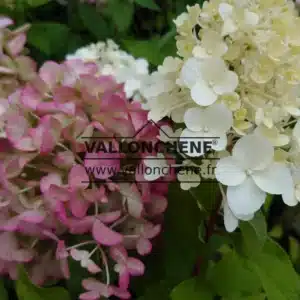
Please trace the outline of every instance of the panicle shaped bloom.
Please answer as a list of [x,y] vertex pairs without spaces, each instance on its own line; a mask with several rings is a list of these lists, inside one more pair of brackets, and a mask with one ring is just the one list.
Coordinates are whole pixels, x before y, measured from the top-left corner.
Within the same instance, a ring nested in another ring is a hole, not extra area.
[[[106,283],[102,283],[90,278],[83,281],[83,285],[87,292],[81,295],[79,299],[98,299],[102,296],[114,295],[127,300],[130,296],[128,290],[130,277],[143,275],[145,266],[136,258],[124,256],[118,260],[116,252],[127,253],[127,249],[135,249],[138,254],[145,255],[151,252],[153,239],[160,233],[162,216],[167,207],[168,180],[161,175],[148,181],[146,174],[137,167],[148,157],[157,157],[159,153],[155,149],[127,152],[121,151],[121,142],[132,143],[136,146],[148,142],[154,143],[159,141],[160,126],[148,122],[147,113],[138,102],[128,100],[122,84],[115,81],[113,76],[100,74],[97,64],[76,59],[72,59],[59,64],[52,61],[44,62],[34,78],[7,98],[3,99],[5,108],[2,113],[2,126],[5,136],[0,141],[0,239],[5,246],[0,249],[0,272],[15,278],[18,263],[24,263],[33,281],[39,285],[50,279],[69,278],[68,258],[75,260],[92,275],[105,271]],[[110,285],[110,263],[108,253],[114,253],[111,258],[118,262],[115,270],[120,276],[120,286]],[[69,245],[69,235],[75,235],[79,243],[75,245]],[[131,172],[124,177],[122,166],[130,167]],[[47,248],[39,246],[47,240]],[[166,157],[165,164],[169,165]]]
[[[216,160],[224,150],[229,151],[220,161],[216,169],[216,177],[220,184],[227,186],[223,204],[226,229],[233,231],[238,225],[238,220],[250,220],[264,203],[267,193],[282,195],[283,201],[288,205],[295,205],[298,201],[298,180],[294,170],[298,170],[300,163],[299,133],[300,101],[300,56],[299,52],[300,38],[296,28],[300,23],[299,14],[293,1],[269,1],[212,0],[204,2],[202,7],[198,4],[190,7],[174,20],[177,30],[176,40],[178,57],[168,57],[156,72],[152,73],[147,89],[149,113],[148,118],[158,121],[166,117],[171,118],[182,131],[179,141],[194,145],[202,141],[211,143],[211,154]],[[183,189],[196,188],[202,180],[198,174],[179,173],[178,178]],[[198,160],[189,161],[185,156],[180,166],[198,168]],[[194,158],[203,157],[203,151],[186,151],[185,155]],[[159,83],[155,82],[159,77]]]

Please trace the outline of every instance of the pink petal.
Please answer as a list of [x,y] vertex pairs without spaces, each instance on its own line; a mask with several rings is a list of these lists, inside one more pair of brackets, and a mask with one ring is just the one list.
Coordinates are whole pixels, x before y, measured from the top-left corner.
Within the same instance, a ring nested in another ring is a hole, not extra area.
[[71,197],[69,203],[70,208],[73,215],[74,216],[78,218],[83,218],[85,217],[90,206],[90,203],[85,200],[82,196],[81,193],[75,191],[71,193]]
[[130,299],[131,297],[130,293],[127,291],[116,287],[112,287],[113,291],[113,294],[117,297],[121,299]]
[[71,167],[75,162],[75,158],[72,152],[70,151],[62,151],[64,152],[59,152],[56,156],[54,160],[54,164],[59,165],[57,166]]
[[119,287],[123,290],[127,290],[129,286],[130,280],[130,275],[129,273],[126,269],[120,273],[119,276]]
[[118,263],[123,264],[125,264],[128,258],[128,255],[126,249],[122,246],[121,245],[119,246],[111,247],[110,250],[110,255],[112,259]]
[[30,137],[24,137],[14,143],[14,147],[19,150],[22,151],[35,151],[36,149],[35,145],[33,143],[33,139]]
[[129,258],[126,263],[127,269],[130,274],[130,275],[135,276],[139,276],[143,275],[145,271],[145,267],[143,263],[139,260],[135,258]]
[[123,241],[123,236],[120,234],[112,230],[108,227],[103,224],[100,220],[96,219],[94,223],[92,232],[93,234],[94,239],[100,244],[108,246],[113,246],[119,244]]
[[70,229],[70,233],[75,234],[83,234],[88,232],[92,229],[94,222],[94,217],[85,217],[85,218],[81,220],[75,219],[69,219],[68,221],[68,225]]
[[76,261],[81,261],[82,259],[82,251],[81,251],[77,249],[73,248],[72,250],[71,248],[70,254],[72,258]]
[[152,249],[152,245],[150,241],[148,239],[144,238],[139,238],[137,242],[137,250],[139,254],[144,256],[145,255],[149,254],[150,253]]
[[89,184],[89,177],[85,169],[82,165],[77,165],[73,166],[69,174],[68,179],[69,186],[73,189],[84,189],[88,188]]
[[42,102],[42,96],[39,91],[35,89],[32,85],[28,84],[22,89],[21,96],[21,101],[24,106],[33,110],[36,110],[37,106]]
[[99,292],[95,291],[89,291],[91,292],[82,293],[79,297],[80,300],[99,300],[101,296],[101,294]]
[[86,290],[91,291],[98,292],[98,294],[108,298],[109,297],[112,295],[113,291],[111,287],[104,284],[92,278],[90,278],[82,281],[82,285]]
[[121,215],[121,211],[116,211],[112,212],[102,213],[96,217],[101,221],[106,224],[109,224],[114,222],[119,219]]
[[13,143],[18,142],[22,137],[26,135],[29,127],[27,120],[22,116],[17,114],[16,114],[9,116],[7,121],[6,128],[6,133],[9,140]]
[[8,41],[6,45],[8,49],[8,50],[12,56],[17,56],[23,49],[26,42],[26,36],[24,33],[20,33],[22,34],[19,34],[14,38],[12,40]]
[[8,17],[4,16],[0,16],[0,29],[2,29],[10,25],[14,24],[13,20]]
[[101,268],[95,264],[95,263],[91,261],[88,265],[87,268],[89,272],[93,274],[97,274],[97,273],[101,272]]
[[62,73],[62,67],[58,64],[56,62],[50,61],[46,61],[41,67],[39,71],[39,75],[44,82],[48,85],[49,89],[52,89],[56,84],[59,79],[59,78]]
[[35,211],[26,211],[18,216],[18,219],[22,221],[34,224],[38,224],[43,222],[45,218],[45,214],[41,213],[43,212]]
[[40,188],[42,193],[46,193],[52,185],[61,186],[62,184],[62,180],[60,175],[56,173],[51,173],[53,174],[49,174],[46,176],[42,177],[41,181],[40,182]]
[[153,223],[148,223],[144,225],[143,226],[143,236],[146,238],[151,239],[155,237],[159,234],[161,230],[161,226],[160,224],[156,225],[151,224]]

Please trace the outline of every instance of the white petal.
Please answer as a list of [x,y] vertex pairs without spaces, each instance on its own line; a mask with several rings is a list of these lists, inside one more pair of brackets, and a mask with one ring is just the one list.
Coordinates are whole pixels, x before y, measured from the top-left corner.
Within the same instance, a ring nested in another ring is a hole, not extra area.
[[240,165],[247,169],[262,169],[269,165],[272,162],[274,154],[274,149],[270,142],[266,139],[258,135],[252,134],[244,136],[239,140],[238,140],[233,149],[232,154],[235,159],[238,160]]
[[283,194],[282,193],[282,198],[284,203],[289,206],[293,206],[292,207],[297,205],[298,203],[298,201],[296,197],[295,192],[293,188],[291,188],[291,189]]
[[248,25],[254,26],[258,24],[259,20],[259,18],[258,14],[251,12],[247,10],[245,10],[245,14],[244,15],[245,19],[245,23]]
[[245,221],[249,221],[253,219],[255,214],[253,212],[252,214],[246,215],[237,215],[236,217],[240,220]]
[[198,107],[196,107],[188,109],[184,115],[184,122],[189,130],[194,131],[200,131],[202,130],[204,126],[206,126],[204,117],[205,111],[202,109]]
[[259,210],[265,201],[266,193],[259,189],[252,179],[248,178],[241,184],[237,186],[229,186],[227,189],[227,194],[228,204],[233,213],[237,216],[240,215],[249,215],[254,213]]
[[293,130],[293,136],[299,139],[300,139],[300,121],[299,119],[295,126]]
[[[205,154],[204,151],[203,147],[201,146],[201,150],[196,147],[199,145],[203,145],[203,143],[205,140],[203,137],[203,133],[201,132],[194,132],[187,129],[184,129],[182,133],[180,139],[180,152],[187,155],[191,157],[199,157]],[[196,145],[193,148],[192,145]]]
[[232,71],[229,71],[224,74],[225,76],[219,81],[216,84],[215,83],[213,88],[216,94],[220,95],[234,92],[238,85],[239,81],[238,77],[236,73]]
[[238,28],[236,24],[232,19],[229,18],[225,20],[223,26],[222,31],[222,35],[223,37],[229,34],[234,33],[237,29]]
[[293,182],[291,172],[285,164],[275,162],[265,169],[253,172],[252,177],[255,182],[259,188],[268,193],[278,195],[289,192],[289,189],[293,187]]
[[212,104],[217,101],[218,96],[208,84],[201,78],[202,79],[198,79],[196,84],[192,87],[191,92],[191,96],[194,101],[198,104],[202,106],[208,106]]
[[227,203],[225,203],[224,206],[224,223],[225,227],[228,232],[233,232],[238,226],[239,222],[237,218],[234,215],[230,209]]
[[239,166],[237,161],[235,161],[233,157],[229,156],[231,157],[226,157],[219,160],[216,167],[215,172],[216,179],[223,184],[229,186],[236,186],[241,184],[245,181],[247,176],[246,175],[245,171]]
[[233,119],[232,112],[223,104],[215,104],[210,106],[204,111],[205,115],[205,119],[207,120],[206,126],[207,126],[214,131],[219,132],[226,132],[230,129],[233,124]]
[[226,149],[228,142],[227,135],[225,134],[212,134],[211,137],[219,137],[213,140],[215,141],[212,141],[212,149],[216,151],[222,151]]
[[220,3],[218,10],[220,15],[223,20],[227,19],[232,16],[233,10],[233,6],[229,4],[225,3]]
[[184,64],[181,71],[180,78],[180,79],[187,87],[192,88],[199,79],[199,78],[203,77],[201,75],[201,63],[198,59],[194,58],[189,58]]
[[197,57],[195,58],[199,58],[201,59],[210,57],[207,53],[207,51],[202,47],[198,45],[199,46],[195,46],[192,53],[193,53],[193,56]]

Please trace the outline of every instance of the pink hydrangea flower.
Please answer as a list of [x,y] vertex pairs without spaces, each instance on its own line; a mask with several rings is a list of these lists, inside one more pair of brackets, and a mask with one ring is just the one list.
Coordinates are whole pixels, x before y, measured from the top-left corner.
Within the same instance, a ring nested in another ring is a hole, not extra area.
[[[137,258],[128,256],[127,250],[135,250],[136,255],[146,255],[151,252],[155,237],[160,233],[162,216],[167,207],[168,182],[173,178],[173,174],[150,181],[146,181],[145,173],[138,171],[138,167],[148,155],[154,157],[158,154],[152,149],[145,153],[133,153],[121,151],[119,142],[129,137],[138,145],[147,141],[153,143],[158,142],[159,127],[148,123],[147,113],[139,104],[126,98],[123,86],[115,82],[113,78],[99,74],[96,65],[75,60],[60,63],[50,62],[44,63],[34,77],[3,101],[5,109],[1,115],[5,135],[0,141],[0,239],[5,245],[0,251],[0,273],[16,277],[16,265],[23,262],[34,283],[42,285],[50,279],[70,278],[68,260],[73,259],[90,273],[90,278],[83,281],[83,286],[87,291],[80,296],[80,300],[93,300],[114,295],[122,299],[130,299],[129,286],[131,276],[143,276],[146,266]],[[101,150],[89,153],[87,145],[95,140],[105,140],[105,145],[112,148],[108,154]],[[106,283],[97,281],[93,276],[105,270]],[[119,276],[118,286],[110,281],[110,272],[117,272]],[[23,44],[21,38],[11,43],[15,55],[19,51],[16,44]],[[10,19],[0,19],[0,27],[10,25]],[[79,242],[71,245],[69,236],[74,236]],[[104,174],[97,173],[98,167],[106,168]],[[124,166],[131,168],[124,178]],[[111,269],[109,260],[115,261],[115,267]],[[172,159],[166,159],[166,163],[173,163]],[[107,168],[114,168],[114,172],[110,173]],[[47,247],[40,247],[42,243],[47,243]]]

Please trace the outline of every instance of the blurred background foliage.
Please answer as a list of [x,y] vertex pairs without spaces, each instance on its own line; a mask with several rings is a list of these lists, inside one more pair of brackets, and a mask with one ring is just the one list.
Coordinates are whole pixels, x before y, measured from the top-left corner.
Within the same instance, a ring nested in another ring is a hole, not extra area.
[[185,10],[186,6],[204,2],[200,0],[104,0],[98,0],[93,4],[85,3],[81,0],[1,0],[0,13],[9,15],[16,20],[16,25],[31,23],[32,25],[28,35],[28,42],[32,55],[40,62],[48,59],[57,60],[62,60],[67,53],[71,53],[78,48],[90,43],[111,38],[125,50],[137,57],[144,57],[154,66],[160,64],[165,56],[175,54],[175,45],[174,41],[175,31],[173,19]]

